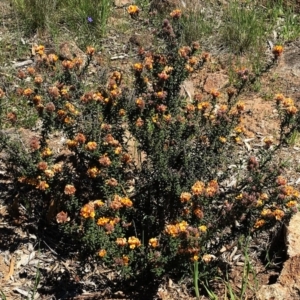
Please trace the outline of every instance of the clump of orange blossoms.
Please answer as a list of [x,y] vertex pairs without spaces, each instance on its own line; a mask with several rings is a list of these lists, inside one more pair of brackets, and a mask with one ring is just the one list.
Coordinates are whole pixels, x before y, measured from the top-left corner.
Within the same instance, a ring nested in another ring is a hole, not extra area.
[[183,12],[179,9],[174,9],[176,10],[173,10],[170,14],[171,17],[175,19],[177,19],[181,17],[182,13]]
[[139,10],[138,6],[134,5],[130,5],[127,9],[128,13],[132,16],[136,16],[139,14],[140,8]]
[[180,197],[180,201],[183,203],[187,202],[191,199],[192,195],[191,194],[187,192],[182,192],[184,193],[181,193]]
[[91,141],[87,143],[85,147],[86,150],[91,151],[95,151],[97,148],[97,143],[92,141]]
[[106,257],[107,251],[105,249],[101,249],[98,253],[98,254],[102,259],[105,255]]
[[261,219],[260,219],[256,221],[254,225],[254,228],[257,229],[263,226],[266,222],[265,220]]
[[95,51],[95,48],[90,46],[89,45],[86,49],[86,53],[91,56],[94,55]]
[[141,246],[141,243],[139,239],[133,236],[134,237],[129,237],[128,240],[128,242],[130,249],[135,249],[137,247]]
[[65,186],[64,193],[67,195],[74,195],[76,191],[76,188],[72,185],[68,184]]
[[274,54],[275,58],[277,58],[282,55],[284,48],[283,50],[283,46],[279,45],[277,45],[273,47],[272,52]]
[[205,191],[205,184],[203,182],[199,181],[198,181],[192,186],[191,190],[192,188],[192,192],[194,195],[198,195],[198,196],[203,194]]
[[175,237],[177,236],[181,233],[185,233],[187,229],[188,225],[189,224],[185,221],[180,221],[182,222],[173,225],[171,224],[166,226],[165,232],[169,235],[173,236],[171,237]]
[[80,215],[85,218],[94,218],[95,216],[94,204],[91,202],[90,202],[86,204],[81,208]]
[[154,248],[158,247],[158,239],[156,238],[150,238],[149,241],[149,246],[153,247]]
[[125,238],[117,238],[116,243],[118,246],[125,246],[127,243],[127,239]]

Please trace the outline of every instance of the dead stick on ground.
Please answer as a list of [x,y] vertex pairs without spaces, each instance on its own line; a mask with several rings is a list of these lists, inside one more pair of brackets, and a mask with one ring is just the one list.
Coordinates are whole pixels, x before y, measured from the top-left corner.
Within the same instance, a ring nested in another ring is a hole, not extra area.
[[9,271],[7,275],[5,276],[4,280],[7,281],[11,278],[9,277],[12,276],[14,272],[14,269],[15,259],[16,258],[12,257],[10,262]]

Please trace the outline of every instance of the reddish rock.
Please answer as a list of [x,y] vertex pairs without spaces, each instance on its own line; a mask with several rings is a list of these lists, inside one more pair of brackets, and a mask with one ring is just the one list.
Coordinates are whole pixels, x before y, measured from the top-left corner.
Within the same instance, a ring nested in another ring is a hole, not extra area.
[[85,53],[73,42],[63,42],[59,47],[59,57],[64,60],[73,60],[74,58],[78,58],[82,59],[83,63],[82,66],[84,66],[86,62],[87,58]]
[[209,74],[205,82],[204,86],[204,90],[209,93],[212,89],[220,90],[222,88],[229,82],[228,76],[221,73],[212,73],[214,74]]

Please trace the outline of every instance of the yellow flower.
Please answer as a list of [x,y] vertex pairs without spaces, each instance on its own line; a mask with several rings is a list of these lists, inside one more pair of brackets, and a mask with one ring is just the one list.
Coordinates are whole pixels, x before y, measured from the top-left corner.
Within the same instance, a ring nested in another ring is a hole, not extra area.
[[291,115],[295,115],[296,114],[298,110],[296,106],[293,105],[286,108],[287,113]]
[[152,117],[152,121],[153,123],[157,123],[158,121],[158,115],[157,114]]
[[234,139],[235,143],[240,144],[241,144],[242,141],[240,137],[235,137]]
[[239,125],[240,126],[236,126],[234,129],[235,132],[238,133],[242,133],[246,130],[245,129],[243,126]]
[[70,148],[74,148],[78,145],[77,141],[73,140],[68,140],[66,143],[69,149]]
[[122,205],[128,207],[132,207],[133,203],[132,202],[129,198],[125,197],[126,198],[122,198],[120,201]]
[[93,218],[95,217],[94,204],[91,202],[90,202],[86,204],[81,208],[80,215],[85,218]]
[[206,263],[208,263],[215,259],[215,256],[210,254],[205,254],[202,256],[202,260]]
[[284,211],[280,210],[281,209],[276,209],[273,213],[274,216],[276,220],[281,221],[285,214]]
[[128,240],[128,242],[130,249],[133,249],[140,246],[141,244],[140,240],[137,238],[133,236],[134,237],[129,237]]
[[75,194],[76,190],[76,189],[73,185],[67,184],[64,189],[64,193],[67,195],[71,195]]
[[245,110],[245,103],[241,101],[239,101],[236,105],[236,107],[239,113],[240,112],[241,112]]
[[190,259],[195,262],[199,260],[199,256],[197,255],[195,255]]
[[100,200],[94,200],[93,203],[94,205],[100,207],[104,205],[104,202]]
[[45,190],[49,188],[49,186],[46,181],[39,181],[37,185],[36,184],[36,189],[43,190]]
[[226,144],[226,140],[227,141],[225,137],[221,136],[220,135],[219,140],[220,142],[224,144],[225,142]]
[[123,261],[123,263],[126,267],[128,265],[129,261],[129,257],[125,255],[123,255],[122,259]]
[[98,254],[102,259],[105,255],[106,257],[107,251],[105,249],[101,249],[98,253]]
[[42,157],[48,157],[52,155],[52,152],[50,148],[45,148],[42,152],[42,154],[41,152]]
[[29,96],[33,94],[33,90],[29,88],[28,88],[23,91],[23,95],[28,97]]
[[85,147],[85,149],[89,151],[93,151],[97,149],[97,143],[92,141],[90,142],[88,142]]
[[163,118],[166,123],[170,123],[172,118],[171,114],[166,114],[168,115],[163,115]]
[[178,227],[177,229],[176,225],[166,225],[166,229],[165,230],[166,234],[170,235],[174,237],[175,236],[179,233],[178,231]]
[[192,186],[191,190],[192,188],[192,193],[195,195],[200,195],[205,191],[204,187],[205,189],[205,184],[203,182],[199,181],[198,181]]
[[54,63],[58,60],[58,56],[52,53],[48,55],[48,59],[49,63]]
[[65,124],[69,124],[73,123],[74,120],[70,117],[68,116],[64,118],[64,122]]
[[116,147],[114,152],[117,156],[118,155],[122,153],[122,147],[118,146],[120,147]]
[[133,68],[135,71],[140,73],[140,71],[141,73],[143,69],[143,65],[140,63],[135,63],[133,66]]
[[87,54],[91,56],[94,55],[95,51],[95,48],[90,46],[87,46],[86,51]]
[[288,208],[295,207],[297,205],[297,201],[296,200],[292,200],[290,201],[285,204]]
[[104,217],[102,217],[97,220],[97,225],[102,226],[106,225],[110,220],[111,219]]
[[180,221],[182,222],[178,223],[178,227],[180,232],[185,232],[188,226],[188,223],[185,221]]
[[239,195],[235,197],[236,200],[240,200],[243,199],[243,195],[241,192]]
[[272,50],[273,53],[276,58],[280,56],[281,56],[281,53],[282,55],[284,49],[283,46],[279,45],[275,45]]
[[181,17],[182,13],[180,9],[176,9],[174,10],[170,13],[170,16],[175,19],[177,19]]
[[191,199],[192,195],[191,194],[187,192],[182,192],[184,193],[181,193],[180,197],[180,201],[183,203],[187,202]]
[[190,73],[192,73],[194,71],[193,67],[192,67],[188,64],[185,65],[185,70],[186,70]]
[[44,51],[45,47],[43,45],[39,45],[34,48],[34,49],[37,54],[42,55],[44,54]]
[[261,216],[266,218],[270,218],[274,216],[273,215],[271,209],[263,209],[261,213]]
[[149,246],[150,246],[154,248],[156,248],[158,245],[158,239],[156,238],[150,238],[149,240],[149,244],[148,242]]
[[206,190],[205,188],[205,192],[206,196],[211,197],[212,197],[218,192],[219,188],[219,186],[216,180],[211,180],[208,184]]
[[126,238],[117,238],[116,243],[116,244],[120,246],[124,246],[128,243],[127,242]]
[[260,193],[259,199],[262,199],[260,200],[265,201],[269,199],[269,197],[267,193],[262,193],[261,195]]
[[40,95],[35,95],[32,100],[34,101],[32,102],[36,105],[37,105],[41,104],[42,98]]
[[210,92],[211,95],[215,98],[216,98],[220,97],[221,93],[215,89],[211,89]]
[[128,13],[132,16],[134,15],[138,15],[139,11],[140,11],[138,7],[139,6],[134,5],[130,5],[127,9]]
[[43,82],[43,78],[41,76],[37,76],[34,78],[34,82],[37,84],[41,84]]
[[273,137],[266,137],[266,139],[265,137],[263,141],[265,144],[265,146],[267,149],[270,148],[270,147],[273,143],[274,142],[272,138]]
[[45,176],[49,178],[55,177],[54,176],[54,172],[52,170],[48,169],[47,168],[44,172]]
[[198,110],[205,111],[208,107],[209,109],[210,105],[209,102],[199,102],[197,106]]
[[199,225],[199,229],[200,231],[205,233],[207,231],[207,227],[205,225],[201,225],[200,227]]
[[254,225],[254,228],[257,229],[263,226],[266,222],[265,220],[261,219],[260,219],[256,221]]
[[285,96],[282,94],[276,94],[274,98],[274,101],[275,99],[278,105],[279,103],[284,101],[285,100]]
[[96,178],[100,172],[98,168],[96,167],[91,167],[93,168],[89,168],[87,171],[88,176],[91,178]]
[[124,109],[120,109],[119,112],[119,116],[125,116],[126,112]]

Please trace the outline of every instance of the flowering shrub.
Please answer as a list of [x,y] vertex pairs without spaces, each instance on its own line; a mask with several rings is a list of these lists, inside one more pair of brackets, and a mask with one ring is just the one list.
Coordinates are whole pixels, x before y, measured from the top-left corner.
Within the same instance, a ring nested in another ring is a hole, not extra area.
[[[281,130],[279,139],[266,138],[261,148],[250,155],[240,151],[246,131],[243,122],[245,104],[238,99],[241,88],[251,75],[247,69],[237,70],[235,85],[221,91],[212,90],[208,93],[199,93],[189,100],[181,92],[182,83],[195,70],[203,67],[210,60],[209,53],[201,53],[199,44],[195,42],[190,46],[181,46],[179,42],[181,11],[175,9],[163,23],[157,37],[166,43],[161,53],[148,52],[141,48],[138,54],[139,60],[133,63],[134,89],[133,97],[122,81],[122,72],[112,71],[105,86],[90,88],[83,79],[95,52],[94,48],[88,46],[86,63],[79,59],[59,62],[55,54],[46,55],[42,46],[36,47],[37,64],[35,68],[30,68],[21,76],[22,88],[17,92],[35,108],[42,125],[41,133],[30,140],[29,149],[20,151],[21,143],[4,141],[10,154],[10,169],[15,179],[15,185],[23,199],[30,200],[31,208],[43,218],[53,206],[57,210],[53,219],[60,224],[63,233],[77,241],[82,253],[96,257],[99,263],[122,270],[125,276],[135,276],[150,270],[156,274],[167,272],[182,272],[189,263],[197,261],[204,266],[211,263],[223,245],[242,235],[252,235],[261,230],[266,230],[287,219],[298,206],[299,192],[288,184],[282,173],[281,166],[271,162],[274,154],[297,127],[299,113],[293,101],[280,94],[276,95],[274,103],[280,114]],[[65,139],[65,148],[58,154],[48,145],[53,130],[59,130]],[[140,162],[132,151],[132,141],[136,142],[141,158]],[[128,9],[130,16],[137,17],[140,9],[131,5]],[[280,56],[282,49],[278,46],[274,49],[275,61]],[[33,77],[32,85],[24,80],[25,76]],[[214,271],[213,264],[209,272]]]

